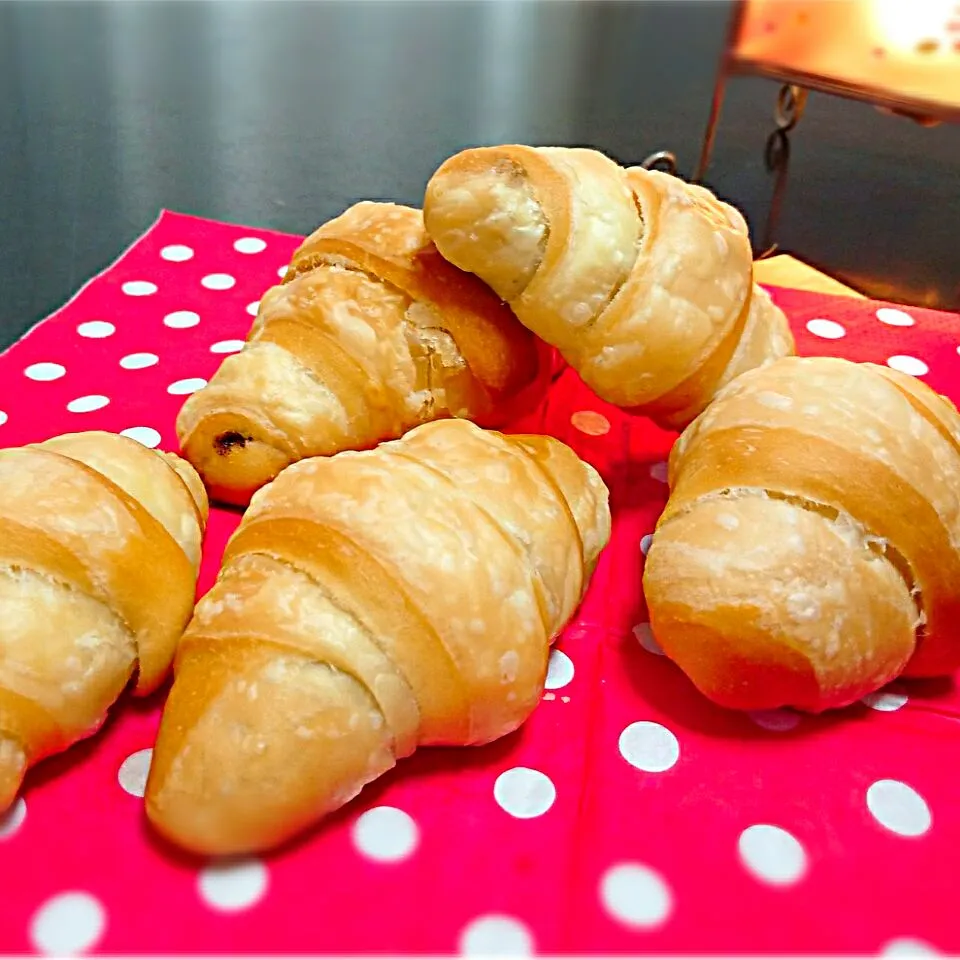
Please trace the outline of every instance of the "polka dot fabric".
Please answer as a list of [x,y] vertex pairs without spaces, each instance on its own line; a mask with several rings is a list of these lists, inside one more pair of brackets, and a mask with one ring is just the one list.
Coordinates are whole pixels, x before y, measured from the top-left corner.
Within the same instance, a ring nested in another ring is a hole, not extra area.
[[[902,683],[834,716],[812,719],[781,710],[742,716],[707,704],[659,650],[649,631],[640,586],[644,549],[667,494],[665,460],[674,436],[600,402],[560,366],[545,406],[514,428],[554,433],[599,468],[611,487],[615,531],[584,603],[553,653],[542,704],[522,731],[482,749],[421,750],[305,839],[275,855],[221,863],[195,861],[164,846],[145,826],[141,799],[164,692],[143,702],[125,698],[100,734],[31,772],[23,796],[0,823],[0,951],[57,953],[404,952],[412,953],[825,952],[887,953],[960,952],[952,854],[960,848],[960,813],[950,758],[960,756],[960,700],[951,682]],[[299,238],[165,213],[148,233],[64,307],[0,357],[0,445],[11,446],[87,427],[121,431],[150,446],[175,448],[174,419],[185,395],[202,386],[245,336],[262,292],[281,274]],[[776,289],[771,291],[790,316],[801,353],[829,353],[907,368],[944,393],[958,395],[960,317],[925,310]],[[208,589],[238,513],[216,509],[211,514],[200,591]]]

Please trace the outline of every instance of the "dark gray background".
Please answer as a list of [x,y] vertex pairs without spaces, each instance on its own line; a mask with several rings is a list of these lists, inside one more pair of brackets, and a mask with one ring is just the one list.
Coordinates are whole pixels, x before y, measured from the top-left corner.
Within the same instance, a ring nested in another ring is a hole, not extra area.
[[[1,3],[0,23],[0,347],[64,301],[89,275],[108,263],[165,207],[241,223],[305,233],[358,198],[384,198],[419,204],[425,182],[441,159],[465,145],[508,141],[592,145],[633,164],[660,147],[676,152],[684,176],[694,171],[729,13],[729,3],[487,2],[225,3]],[[814,94],[793,139],[791,167],[776,239],[780,245],[874,295],[955,309],[960,305],[960,127],[923,128],[857,103]],[[732,82],[707,183],[745,210],[759,243],[770,207],[773,179],[762,162],[777,86],[764,80],[740,79]]]

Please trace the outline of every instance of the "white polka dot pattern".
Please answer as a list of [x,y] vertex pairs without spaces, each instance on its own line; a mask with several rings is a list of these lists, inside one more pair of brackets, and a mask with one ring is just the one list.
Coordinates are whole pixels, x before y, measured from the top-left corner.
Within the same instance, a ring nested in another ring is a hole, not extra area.
[[158,291],[157,285],[148,281],[136,280],[123,283],[122,288],[123,293],[132,297],[141,297],[153,295]]
[[174,329],[186,329],[191,328],[200,323],[200,315],[193,311],[182,310],[169,313],[164,318],[163,322],[165,326]]
[[114,324],[107,321],[97,320],[82,322],[77,327],[77,333],[82,337],[90,339],[101,339],[109,337],[116,332],[116,328]]
[[650,475],[653,479],[665,484],[668,482],[668,465],[666,461],[662,461],[652,465],[649,471]]
[[575,672],[573,661],[561,650],[553,649],[549,657],[547,674],[545,684],[546,690],[554,690],[562,688],[569,684],[573,679]]
[[552,807],[556,799],[556,789],[551,779],[540,771],[524,767],[517,767],[500,774],[494,785],[494,797],[497,803],[505,812],[518,819],[529,819],[541,816]]
[[487,915],[472,921],[464,930],[460,938],[459,949],[461,956],[487,956],[510,957],[531,956],[534,952],[534,943],[531,933],[522,922],[512,917],[496,915]]
[[618,746],[621,756],[632,766],[645,772],[656,773],[667,771],[676,764],[680,756],[680,747],[676,736],[661,724],[649,721],[638,721],[627,726],[621,733]]
[[198,884],[200,896],[207,905],[219,911],[230,912],[242,911],[251,907],[265,896],[269,881],[268,869],[258,858],[209,865],[199,873]]
[[147,368],[156,365],[159,361],[159,357],[155,354],[147,352],[140,352],[127,355],[120,359],[119,364],[123,369],[130,370],[137,370]]
[[909,698],[906,693],[894,688],[883,690],[868,694],[861,699],[864,704],[874,710],[881,712],[892,712],[900,709],[907,704]]
[[897,957],[912,957],[935,956],[940,955],[938,951],[924,941],[914,938],[903,937],[894,939],[885,944],[880,952],[880,956]]
[[570,419],[571,424],[581,433],[589,436],[598,437],[606,435],[610,430],[609,420],[603,415],[593,411],[584,410],[575,412]]
[[603,906],[612,918],[629,927],[640,928],[652,928],[660,926],[668,919],[673,906],[671,892],[662,877],[648,866],[635,863],[625,863],[610,868],[602,877],[600,895]]
[[203,378],[195,377],[178,380],[170,384],[167,388],[167,392],[173,395],[185,395],[193,393],[207,385],[207,381]]
[[245,254],[254,254],[259,253],[266,249],[267,245],[266,241],[255,237],[243,237],[234,242],[233,247],[237,252]]
[[159,432],[152,427],[142,426],[135,426],[124,429],[120,431],[121,435],[128,437],[137,441],[150,448],[155,448],[160,444],[161,436]]
[[26,377],[32,380],[40,382],[47,382],[59,379],[66,374],[66,368],[61,364],[50,362],[37,362],[25,368],[24,373]]
[[231,275],[223,273],[216,273],[204,276],[201,280],[202,286],[210,290],[219,291],[223,291],[231,289],[236,283],[235,278]]
[[153,753],[152,748],[146,748],[133,753],[124,760],[119,769],[117,775],[118,783],[124,791],[132,796],[142,798],[144,795]]
[[352,836],[354,845],[361,854],[371,860],[392,863],[408,858],[414,851],[417,845],[419,833],[416,823],[406,812],[391,806],[379,806],[368,810],[359,817],[353,827]]
[[834,340],[843,338],[846,334],[845,328],[838,322],[824,318],[817,318],[809,320],[806,326],[808,331],[814,335],[823,339]]
[[777,826],[766,824],[756,824],[741,832],[738,845],[740,857],[747,869],[758,879],[772,885],[782,886],[798,882],[803,876],[807,866],[806,854],[800,843],[792,834]]
[[927,803],[917,791],[903,782],[891,779],[886,779],[873,782],[867,791],[866,800],[869,811],[880,825],[892,832],[905,837],[919,837],[931,829],[932,817]]
[[0,426],[4,425],[8,420],[8,414],[4,411],[0,410]]
[[764,729],[775,732],[787,732],[797,728],[800,723],[800,715],[794,711],[784,708],[749,712],[748,716],[753,723]]
[[180,244],[174,244],[163,247],[160,253],[161,258],[168,261],[179,263],[188,261],[194,257],[194,250],[188,246]]
[[907,355],[895,355],[887,358],[886,363],[893,369],[905,374],[917,377],[926,375],[929,371],[927,364],[922,359]]
[[664,652],[655,638],[649,623],[645,622],[636,625],[632,628],[632,632],[645,651],[658,656],[664,656]]
[[9,809],[4,814],[0,815],[0,841],[6,840],[14,836],[19,830],[25,821],[27,814],[27,806],[23,797],[18,797]]
[[909,327],[915,324],[914,318],[904,310],[894,308],[884,307],[878,309],[875,314],[876,318],[887,325],[901,327]]
[[101,395],[89,395],[74,399],[67,404],[67,409],[72,413],[87,413],[99,410],[107,406],[110,402],[108,397]]
[[245,341],[240,339],[230,339],[216,342],[210,346],[210,352],[217,354],[225,354],[240,352],[245,346]]
[[77,891],[69,891],[53,897],[42,906],[33,917],[30,930],[30,938],[36,950],[42,954],[56,956],[66,956],[84,953],[97,944],[106,926],[106,915],[103,907],[97,899],[88,893]]

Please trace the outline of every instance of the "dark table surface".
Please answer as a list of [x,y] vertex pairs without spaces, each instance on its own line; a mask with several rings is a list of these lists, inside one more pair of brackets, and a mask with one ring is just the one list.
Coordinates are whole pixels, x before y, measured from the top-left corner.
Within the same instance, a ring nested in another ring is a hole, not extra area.
[[[657,148],[674,151],[684,176],[694,171],[729,13],[727,2],[642,3],[570,2],[221,2],[1,3],[0,24],[0,348],[55,308],[148,226],[163,207],[246,224],[305,233],[358,198],[377,198],[419,204],[426,179],[444,157],[471,143],[591,144],[624,163],[637,163]],[[859,103],[814,94],[792,138],[791,163],[773,241],[870,295],[950,309],[960,309],[960,126],[927,129]],[[763,163],[777,86],[759,79],[737,79],[730,86],[707,184],[746,213],[759,246],[765,234],[775,179]]]

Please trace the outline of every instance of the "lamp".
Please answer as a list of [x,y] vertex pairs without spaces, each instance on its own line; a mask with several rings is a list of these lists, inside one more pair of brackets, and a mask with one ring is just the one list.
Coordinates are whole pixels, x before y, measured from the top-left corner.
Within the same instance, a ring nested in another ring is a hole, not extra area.
[[732,76],[755,75],[783,83],[776,121],[782,130],[792,128],[802,113],[807,91],[814,90],[859,100],[930,126],[942,122],[960,122],[960,2],[952,0],[736,0],[715,86],[713,100],[695,179],[702,180],[710,160],[727,79]]

